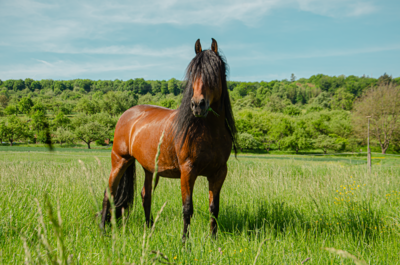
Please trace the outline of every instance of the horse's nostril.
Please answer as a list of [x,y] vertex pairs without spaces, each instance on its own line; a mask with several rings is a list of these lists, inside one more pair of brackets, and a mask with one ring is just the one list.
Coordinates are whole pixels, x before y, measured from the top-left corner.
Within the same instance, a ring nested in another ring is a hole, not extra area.
[[203,98],[200,102],[200,108],[204,108],[205,106],[205,101]]

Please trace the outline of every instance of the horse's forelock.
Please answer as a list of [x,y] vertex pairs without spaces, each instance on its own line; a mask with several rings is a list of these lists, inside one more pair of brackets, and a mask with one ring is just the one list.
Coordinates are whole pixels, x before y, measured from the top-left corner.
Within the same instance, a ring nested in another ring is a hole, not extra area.
[[[183,94],[182,102],[178,110],[174,123],[174,139],[181,139],[181,147],[188,136],[189,146],[194,138],[194,136],[196,131],[201,130],[205,124],[203,119],[197,119],[193,114],[190,105],[193,94],[193,84],[197,78],[202,78],[203,83],[211,89],[218,86],[222,85],[222,94],[220,107],[225,109],[226,120],[226,124],[231,135],[235,150],[236,155],[236,145],[237,147],[236,134],[236,128],[229,97],[226,78],[228,74],[229,69],[225,59],[223,56],[210,50],[204,50],[196,55],[188,65],[185,76],[186,84]],[[191,132],[189,133],[189,128]]]

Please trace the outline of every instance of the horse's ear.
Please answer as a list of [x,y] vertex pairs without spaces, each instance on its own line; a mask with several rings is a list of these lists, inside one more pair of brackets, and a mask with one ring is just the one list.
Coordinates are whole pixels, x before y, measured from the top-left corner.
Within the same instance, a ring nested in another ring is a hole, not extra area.
[[202,48],[200,43],[200,39],[198,39],[195,44],[195,53],[197,54],[201,52],[202,52]]
[[218,53],[218,45],[215,39],[213,37],[212,39],[212,43],[211,47],[212,51],[215,51],[213,52]]

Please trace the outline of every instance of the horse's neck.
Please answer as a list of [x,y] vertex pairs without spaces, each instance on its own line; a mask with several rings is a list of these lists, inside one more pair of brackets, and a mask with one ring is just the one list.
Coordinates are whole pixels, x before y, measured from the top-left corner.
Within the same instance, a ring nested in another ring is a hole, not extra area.
[[206,119],[208,119],[207,121],[212,124],[214,128],[218,129],[219,127],[221,128],[225,127],[225,123],[226,115],[224,107],[216,104],[212,104],[214,105],[211,105],[211,109],[208,114]]

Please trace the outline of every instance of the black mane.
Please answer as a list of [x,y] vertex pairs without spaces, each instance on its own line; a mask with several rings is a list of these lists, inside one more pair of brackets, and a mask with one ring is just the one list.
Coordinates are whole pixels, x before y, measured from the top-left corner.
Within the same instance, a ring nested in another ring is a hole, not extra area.
[[228,72],[228,66],[225,60],[221,55],[210,50],[204,50],[206,51],[199,52],[191,61],[187,68],[185,77],[186,85],[183,94],[183,98],[174,122],[174,138],[179,139],[182,137],[181,147],[188,136],[189,146],[197,133],[202,131],[205,124],[204,119],[196,118],[193,114],[191,108],[191,100],[193,96],[193,83],[197,78],[201,77],[204,84],[208,86],[211,89],[218,86],[220,81],[222,85],[222,92],[220,108],[218,112],[224,109],[226,118],[225,125],[230,133],[236,157],[237,152],[237,140],[236,138],[237,132],[231,106],[226,80]]

